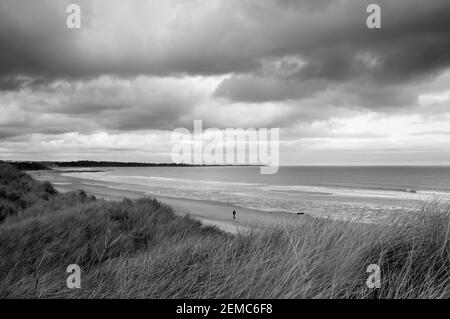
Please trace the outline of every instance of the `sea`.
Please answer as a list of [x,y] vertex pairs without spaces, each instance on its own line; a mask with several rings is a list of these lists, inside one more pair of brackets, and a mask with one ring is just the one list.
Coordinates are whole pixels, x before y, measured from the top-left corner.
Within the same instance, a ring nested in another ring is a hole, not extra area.
[[258,166],[222,166],[220,167],[160,167],[75,169],[71,168],[61,172],[62,176],[80,179],[82,184],[105,187],[118,190],[126,190],[142,192],[155,197],[161,196],[194,200],[205,200],[268,212],[279,212],[297,214],[301,213],[321,217],[328,217],[336,219],[358,219],[364,222],[381,222],[391,215],[411,212],[422,209],[426,205],[437,202],[445,204],[450,201],[450,167],[424,166],[360,166],[356,167],[320,166],[281,166],[277,174],[269,175],[262,175]]

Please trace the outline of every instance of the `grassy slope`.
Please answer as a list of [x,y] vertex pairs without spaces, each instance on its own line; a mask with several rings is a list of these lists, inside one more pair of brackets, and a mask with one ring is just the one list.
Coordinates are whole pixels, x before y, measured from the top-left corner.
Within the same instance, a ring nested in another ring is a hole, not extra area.
[[[152,199],[128,200],[113,203],[98,200],[83,193],[56,194],[50,185],[38,183],[3,163],[0,167],[0,202],[7,202],[15,207],[16,213],[4,214],[4,206],[0,206],[0,214],[8,215],[0,225],[0,297],[36,297],[163,298],[299,298],[442,298],[450,296],[449,285],[450,257],[449,210],[440,206],[429,206],[421,216],[414,216],[414,222],[403,216],[390,226],[371,226],[347,222],[332,222],[322,219],[312,219],[303,225],[286,227],[281,226],[262,232],[249,233],[232,236],[211,227],[205,227],[191,218],[178,216],[168,207]],[[66,288],[66,267],[74,262],[82,267],[82,289],[70,290]],[[382,289],[371,290],[366,287],[367,265],[378,263],[382,270]],[[9,193],[19,193],[21,197],[10,197]]]
[[18,170],[18,169],[11,165],[0,162],[0,223],[9,215],[14,216],[32,204],[41,201],[45,201],[56,194],[56,192],[50,183],[39,183],[35,181],[28,175]]

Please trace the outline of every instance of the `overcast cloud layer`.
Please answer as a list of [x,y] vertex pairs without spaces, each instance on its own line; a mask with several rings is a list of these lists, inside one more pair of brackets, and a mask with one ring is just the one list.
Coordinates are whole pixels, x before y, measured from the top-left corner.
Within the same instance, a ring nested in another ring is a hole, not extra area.
[[[1,0],[0,8],[0,159],[74,159],[170,161],[170,131],[178,127],[192,128],[194,119],[203,119],[205,127],[281,127],[281,162],[288,164],[392,164],[450,164],[450,2],[446,0],[380,0],[374,1],[324,0],[272,1],[266,0],[151,1],[133,0],[112,2],[107,0],[71,1],[37,0]],[[366,5],[376,2],[382,9],[382,29],[371,30],[366,27]],[[78,3],[82,10],[82,28],[70,30],[66,25],[68,3]]]

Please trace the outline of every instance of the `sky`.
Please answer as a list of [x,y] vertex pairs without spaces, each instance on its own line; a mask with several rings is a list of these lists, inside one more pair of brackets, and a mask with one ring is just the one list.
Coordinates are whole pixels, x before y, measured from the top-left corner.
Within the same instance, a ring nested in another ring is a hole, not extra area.
[[[123,0],[114,2],[107,0],[1,0],[0,5],[0,159],[17,160],[99,160],[171,162],[171,132],[178,127],[192,129],[194,120],[203,120],[203,128],[280,128],[280,164],[366,165],[450,165],[450,1],[446,0],[313,0],[173,0],[159,1]],[[381,6],[381,29],[370,29],[366,27],[367,7],[371,2]],[[79,4],[81,11],[81,29],[67,29],[67,6],[72,3]]]

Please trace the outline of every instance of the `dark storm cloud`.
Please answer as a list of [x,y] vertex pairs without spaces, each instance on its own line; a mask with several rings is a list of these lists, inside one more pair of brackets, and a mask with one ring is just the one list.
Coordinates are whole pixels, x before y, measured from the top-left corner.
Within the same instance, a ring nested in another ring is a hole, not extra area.
[[[415,1],[378,1],[382,8],[382,28],[378,30],[368,30],[365,25],[365,2],[335,2],[341,5],[327,7],[329,11],[319,13],[314,19],[308,19],[302,29],[301,24],[286,31],[284,38],[280,35],[280,44],[272,53],[276,56],[295,54],[304,60],[304,66],[289,76],[278,75],[276,71],[270,73],[264,72],[264,66],[247,74],[237,74],[225,80],[217,89],[216,95],[237,101],[256,102],[305,98],[317,91],[323,90],[324,82],[331,87],[339,86],[343,83],[348,83],[344,95],[350,92],[352,96],[362,88],[359,105],[376,107],[406,105],[415,101],[414,92],[403,92],[399,94],[388,86],[399,86],[427,80],[450,66],[450,2],[446,1],[419,2]],[[361,82],[367,83],[369,87],[361,87]],[[312,87],[311,83],[321,83]],[[304,35],[305,28],[310,32]]]
[[[116,30],[127,29],[127,25],[133,23],[133,16],[123,16],[123,20],[113,21],[106,16],[102,22],[102,13],[109,11],[110,1],[89,1],[85,0],[71,1],[65,0],[61,1],[41,0],[34,1],[16,0],[5,0],[0,3],[0,90],[19,89],[25,85],[32,83],[32,79],[24,82],[23,77],[38,77],[43,81],[50,82],[55,79],[78,79],[91,78],[103,75],[113,75],[126,77],[144,74],[151,75],[187,74],[204,75],[228,73],[237,70],[250,70],[256,67],[258,62],[249,55],[240,55],[235,53],[235,44],[220,40],[220,32],[228,27],[228,20],[224,17],[212,31],[208,33],[206,25],[195,26],[194,33],[179,36],[177,29],[171,34],[166,47],[161,48],[154,38],[155,34],[151,29],[147,30],[145,26],[146,19],[141,19],[144,23],[139,31],[144,33],[138,36],[131,31],[126,34],[115,34]],[[66,26],[66,8],[69,3],[76,3],[81,5],[83,27],[79,30],[69,30]],[[135,7],[134,14],[139,14],[143,2],[132,0],[126,2]],[[102,31],[106,33],[110,41],[105,44]],[[213,46],[214,41],[219,47]],[[97,4],[97,11],[93,8]]]
[[[357,108],[395,111],[417,104],[417,84],[431,79],[450,66],[450,2],[446,0],[382,0],[376,1],[318,0],[250,0],[210,1],[207,6],[203,0],[159,2],[132,0],[113,4],[107,0],[48,1],[1,0],[0,8],[0,92],[23,92],[21,98],[0,101],[0,106],[9,105],[7,111],[11,118],[18,109],[26,113],[24,120],[11,129],[3,128],[0,138],[18,134],[22,125],[22,133],[109,130],[172,129],[179,126],[189,126],[197,115],[218,127],[243,123],[236,120],[261,109],[258,119],[246,119],[246,124],[284,127],[301,121],[310,122],[350,114]],[[198,107],[206,99],[189,86],[169,84],[167,78],[178,79],[213,75],[228,75],[216,88],[208,91],[212,108]],[[380,4],[382,11],[382,29],[369,31],[366,26],[366,6],[373,2]],[[66,29],[66,8],[69,3],[79,3],[82,8],[82,30]],[[140,74],[156,80],[139,85]],[[266,103],[284,103],[284,107],[267,107]],[[237,104],[234,109],[225,109],[222,104]]]
[[29,81],[19,77],[10,76],[8,77],[0,77],[0,91],[11,91],[22,88],[28,85]]
[[[450,2],[446,0],[424,1],[415,0],[377,1],[382,7],[382,30],[368,30],[365,25],[367,1],[330,0],[324,1],[236,1],[226,2],[197,19],[194,13],[191,20],[180,18],[180,22],[170,24],[170,38],[164,40],[163,44],[154,43],[156,31],[149,27],[148,35],[138,37],[130,32],[126,41],[126,34],[118,34],[116,38],[110,37],[117,42],[110,52],[101,50],[101,43],[85,41],[91,36],[83,30],[70,30],[65,27],[66,7],[69,1],[39,0],[35,1],[5,0],[0,3],[0,72],[2,76],[26,75],[50,77],[79,77],[112,74],[120,75],[185,73],[195,75],[256,72],[265,58],[280,58],[287,55],[299,55],[306,61],[306,66],[296,74],[299,81],[310,78],[324,78],[330,80],[344,80],[363,75],[370,76],[382,81],[396,81],[414,79],[448,66],[450,59]],[[93,10],[94,4],[111,5],[106,1],[75,1],[82,6],[84,28],[90,33],[105,27],[105,32],[116,30],[95,23],[105,14],[100,10]],[[368,51],[378,56],[381,62],[380,66],[371,70],[359,64],[355,56],[362,51]],[[128,17],[125,13],[122,21],[105,21],[127,31]],[[201,9],[200,3],[192,2],[192,11]],[[131,1],[139,12],[140,1]],[[15,83],[10,81],[9,87]]]
[[11,130],[6,130],[0,129],[0,140],[13,137],[19,134],[21,133],[19,132],[15,132]]
[[[75,34],[68,32],[68,28],[60,27],[65,25],[67,1],[52,1],[48,0],[28,1],[13,1],[8,0],[0,2],[0,73],[2,78],[14,76],[35,76],[39,77],[46,76],[52,77],[57,76],[66,76],[81,73],[75,70],[79,68],[83,69],[83,65],[76,53],[76,47]],[[15,85],[20,86],[24,82],[16,81]],[[14,84],[11,79],[9,84]]]
[[166,130],[171,130],[177,126],[184,126],[189,125],[193,122],[182,123],[180,119],[182,115],[183,107],[180,105],[175,105],[167,102],[151,108],[139,107],[124,110],[110,111],[103,114],[104,116],[99,121],[105,128],[110,129],[124,131],[142,130],[147,129],[150,127],[155,129]]
[[260,102],[277,101],[296,99],[304,99],[310,97],[316,92],[327,87],[326,82],[318,79],[305,80],[299,85],[298,81],[290,79],[281,79],[265,77],[258,77],[246,74],[240,74],[227,79],[222,82],[215,92],[215,96],[224,97],[239,101],[256,103]]

